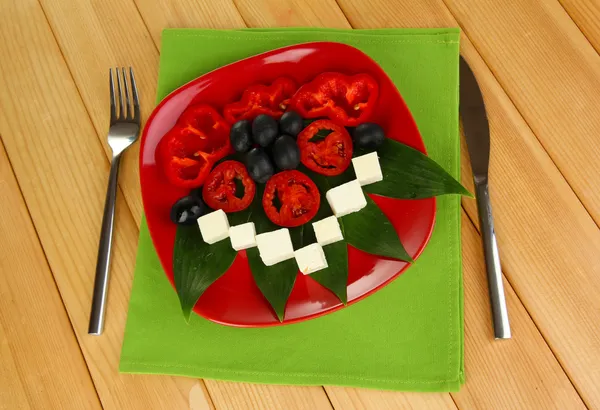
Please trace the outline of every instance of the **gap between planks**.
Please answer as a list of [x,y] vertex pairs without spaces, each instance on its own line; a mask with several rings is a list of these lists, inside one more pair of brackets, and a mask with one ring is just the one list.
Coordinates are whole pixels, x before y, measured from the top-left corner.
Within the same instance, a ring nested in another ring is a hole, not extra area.
[[582,29],[583,25],[578,22],[573,16],[571,12],[569,12],[569,8],[564,4],[564,0],[557,0],[558,2],[577,27],[579,30],[600,56],[600,49],[596,45],[590,38],[583,28]]
[[[50,273],[51,279],[54,286],[54,290],[60,299],[60,303],[67,317],[67,320],[76,342],[77,347],[85,365],[85,369],[90,379],[100,406],[104,409],[94,378],[93,378],[80,343],[77,337],[70,314],[65,304],[55,277],[53,273],[47,256],[45,251],[37,228],[34,223],[31,213],[26,201],[20,184],[3,140],[2,134],[0,134],[0,156],[4,156],[6,159],[8,167],[16,183],[18,192],[17,194],[20,198],[22,204],[25,209],[26,217],[29,218],[35,236],[32,240],[37,242],[43,256],[43,263],[47,266]],[[23,379],[21,384],[26,385],[25,381]],[[21,378],[20,372],[18,375]]]
[[[569,373],[566,370],[563,364],[559,359],[556,353],[552,348],[546,337],[534,319],[524,303],[521,297],[509,279],[509,276],[506,275],[506,270],[501,266],[502,276],[512,289],[518,301],[524,308],[525,312],[540,336],[559,365],[575,391],[579,396],[585,406],[589,408],[584,400],[580,390],[577,387]],[[481,238],[481,234],[479,224],[474,221],[462,204],[461,205],[462,211]],[[510,322],[510,310],[509,313],[509,324]],[[507,289],[505,289],[505,296],[507,292]],[[502,254],[501,249],[500,251],[500,257]],[[490,321],[492,317],[490,313]],[[489,287],[489,282],[487,282]]]

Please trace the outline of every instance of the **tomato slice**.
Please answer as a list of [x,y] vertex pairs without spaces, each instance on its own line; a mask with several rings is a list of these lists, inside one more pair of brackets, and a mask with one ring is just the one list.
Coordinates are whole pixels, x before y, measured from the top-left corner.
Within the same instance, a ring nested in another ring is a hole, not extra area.
[[161,160],[164,171],[168,179],[173,185],[183,188],[194,188],[200,186],[204,181],[214,163],[228,154],[231,149],[229,135],[230,126],[211,106],[204,104],[189,106],[181,115],[176,124],[165,136],[161,142]]
[[251,204],[256,192],[256,185],[249,175],[244,165],[240,162],[232,160],[227,160],[217,165],[209,174],[204,184],[202,191],[203,200],[212,209],[221,209],[227,213],[236,212],[245,209]]
[[300,151],[300,158],[302,163],[308,168],[321,174],[329,176],[338,175],[344,172],[348,167],[352,158],[353,149],[352,140],[348,132],[345,128],[329,120],[316,120],[307,126],[299,135],[297,141]]
[[316,215],[320,205],[320,194],[318,189],[314,182],[305,174],[296,170],[282,171],[270,178],[266,185],[262,201],[263,207],[268,218],[274,223],[280,226],[287,227],[296,227],[308,222]]

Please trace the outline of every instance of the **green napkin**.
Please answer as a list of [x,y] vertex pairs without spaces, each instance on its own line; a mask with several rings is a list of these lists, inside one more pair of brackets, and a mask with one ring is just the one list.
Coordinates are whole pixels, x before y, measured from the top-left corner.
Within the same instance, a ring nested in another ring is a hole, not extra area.
[[[164,274],[152,244],[145,220],[141,225],[137,261],[120,364],[121,372],[165,374],[248,382],[309,385],[337,385],[411,391],[456,391],[464,382],[462,280],[460,229],[460,199],[456,196],[438,197],[436,223],[433,235],[423,254],[410,269],[382,290],[349,307],[323,317],[297,324],[268,328],[243,329],[218,325],[193,314],[189,326],[182,317],[177,297]],[[373,58],[390,76],[410,108],[425,141],[429,154],[455,177],[459,177],[458,83],[459,29],[407,29],[361,30],[295,29],[250,29],[225,31],[186,29],[168,29],[163,32],[157,102],[179,86],[211,70],[246,57],[291,44],[315,41],[336,41],[357,47]]]

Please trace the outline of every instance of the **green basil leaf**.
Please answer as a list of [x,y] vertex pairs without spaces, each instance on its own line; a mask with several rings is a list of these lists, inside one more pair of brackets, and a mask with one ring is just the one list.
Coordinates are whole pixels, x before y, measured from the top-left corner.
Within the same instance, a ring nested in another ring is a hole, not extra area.
[[409,262],[413,261],[404,248],[393,226],[387,217],[369,196],[365,195],[367,202],[367,206],[357,212],[344,216],[339,219],[341,224],[343,223],[345,240],[351,245],[358,249],[371,254],[403,260]]
[[[386,138],[383,145],[377,150],[383,175],[383,180],[363,187],[365,192],[398,199],[419,199],[448,194],[458,194],[472,197],[472,194],[449,174],[437,163],[419,151],[399,142]],[[361,151],[357,150],[356,154],[361,155]]]
[[323,247],[328,266],[328,268],[315,272],[309,275],[314,280],[326,288],[330,290],[346,305],[347,301],[348,264],[348,251],[346,241],[340,241]]
[[253,213],[252,207],[250,206],[244,210],[237,212],[227,214],[228,220],[230,226],[235,226],[243,224],[252,221]]
[[227,271],[238,253],[231,247],[230,239],[225,239],[210,245],[203,241],[197,224],[189,226],[178,226],[174,246],[173,265],[174,279],[175,285],[185,320],[188,321],[193,307],[204,292],[211,285]]
[[309,226],[310,222],[297,227],[293,228],[289,228],[291,238],[294,249],[297,250],[312,243],[317,242],[313,231],[312,226]]
[[314,143],[325,140],[327,136],[333,132],[333,130],[329,129],[318,129],[320,130],[307,141],[313,143]]
[[261,259],[257,248],[249,248],[246,252],[251,271],[256,284],[275,312],[279,320],[283,322],[284,316],[285,306],[293,288],[298,273],[298,269],[294,259],[287,260],[271,266],[266,266]]

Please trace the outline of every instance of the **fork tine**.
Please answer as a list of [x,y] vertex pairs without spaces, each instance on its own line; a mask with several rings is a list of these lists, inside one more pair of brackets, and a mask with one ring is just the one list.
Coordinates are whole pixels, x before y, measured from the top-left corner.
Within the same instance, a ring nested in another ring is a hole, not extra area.
[[133,69],[134,68],[130,67],[130,76],[132,91],[133,104],[134,112],[134,120],[139,121],[140,119],[140,110],[139,105],[138,92],[136,83],[134,75]]
[[130,120],[132,115],[132,111],[130,108],[130,100],[128,83],[127,78],[126,71],[124,67],[122,67],[122,71],[125,94],[126,106],[125,114],[128,120]]
[[116,119],[116,107],[115,92],[114,81],[113,77],[112,68],[110,68],[109,71],[109,79],[110,101],[110,122],[113,123]]
[[125,109],[123,96],[122,83],[120,76],[120,70],[117,68],[115,69],[116,73],[117,81],[118,85],[119,103],[119,118],[121,119],[125,119]]

